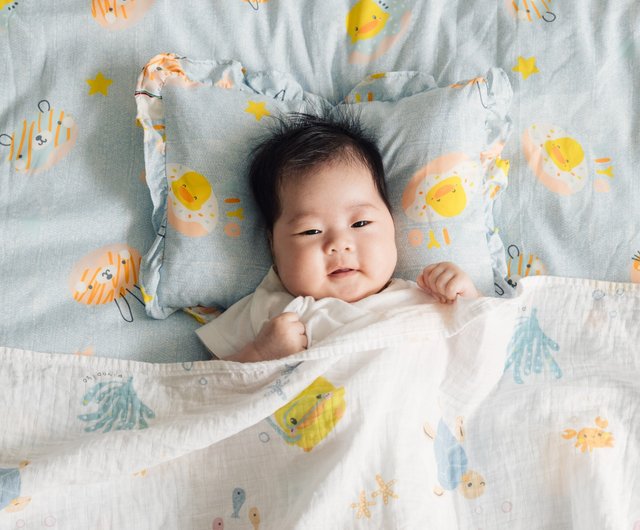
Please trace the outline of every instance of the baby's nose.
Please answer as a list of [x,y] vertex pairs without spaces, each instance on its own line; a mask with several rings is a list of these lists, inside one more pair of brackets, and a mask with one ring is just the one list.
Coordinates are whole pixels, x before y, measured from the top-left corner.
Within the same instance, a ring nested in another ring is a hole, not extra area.
[[337,239],[329,243],[328,250],[332,254],[343,252],[348,252],[352,251],[353,247],[352,242],[347,239]]
[[334,253],[342,251],[348,252],[351,251],[351,247],[348,243],[344,245],[335,245],[331,247],[330,252]]

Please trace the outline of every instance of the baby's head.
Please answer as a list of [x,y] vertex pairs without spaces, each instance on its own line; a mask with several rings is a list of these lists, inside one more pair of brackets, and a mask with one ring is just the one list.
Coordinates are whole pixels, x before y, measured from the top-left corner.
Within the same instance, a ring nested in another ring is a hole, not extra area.
[[315,298],[333,297],[352,302],[381,291],[391,278],[397,259],[394,226],[387,197],[382,160],[374,141],[365,134],[354,117],[343,115],[337,119],[303,114],[291,114],[278,119],[269,137],[256,147],[250,169],[250,180],[254,196],[267,224],[270,244],[276,270],[285,288],[293,295],[311,296]]

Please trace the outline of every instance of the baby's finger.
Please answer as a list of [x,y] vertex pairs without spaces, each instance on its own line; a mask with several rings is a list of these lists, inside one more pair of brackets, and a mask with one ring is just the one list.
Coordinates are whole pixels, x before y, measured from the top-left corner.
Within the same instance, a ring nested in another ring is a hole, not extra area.
[[423,273],[419,274],[416,279],[416,282],[421,289],[426,290],[427,288],[423,278],[424,270]]
[[443,268],[442,270],[438,270],[431,274],[438,274],[435,278],[431,279],[431,285],[433,285],[439,294],[446,296],[446,290],[448,285],[451,280],[456,274],[449,269]]
[[423,273],[426,276],[428,276],[431,272],[432,271],[441,264],[439,263],[435,263],[428,265],[424,268]]
[[291,323],[291,328],[296,334],[306,336],[306,329],[304,323],[303,323],[299,320]]
[[457,278],[454,273],[453,277],[449,278],[445,286],[443,286],[442,293],[447,299],[451,301],[456,299],[461,290],[462,283],[458,277]]
[[289,322],[299,322],[299,317],[297,313],[293,312],[284,312],[279,315],[279,317],[283,320]]
[[448,269],[445,263],[438,263],[430,266],[428,271],[429,272],[425,271],[425,275],[427,279],[430,283],[434,283],[441,274],[445,273]]

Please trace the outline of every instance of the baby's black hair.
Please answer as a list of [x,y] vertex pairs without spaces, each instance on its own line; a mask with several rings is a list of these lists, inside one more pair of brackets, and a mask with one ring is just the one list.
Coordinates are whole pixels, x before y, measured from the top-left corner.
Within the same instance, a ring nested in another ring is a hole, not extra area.
[[391,211],[387,193],[383,163],[375,139],[366,132],[353,112],[324,110],[318,114],[292,113],[273,118],[267,136],[254,148],[252,161],[249,170],[250,185],[255,199],[267,225],[270,234],[282,211],[279,196],[284,181],[291,178],[303,178],[318,165],[340,161],[362,165],[370,171],[375,186],[386,206]]

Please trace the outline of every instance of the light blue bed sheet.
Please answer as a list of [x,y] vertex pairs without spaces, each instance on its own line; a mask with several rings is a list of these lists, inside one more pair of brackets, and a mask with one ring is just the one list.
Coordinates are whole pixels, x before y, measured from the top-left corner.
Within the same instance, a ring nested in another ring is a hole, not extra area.
[[[547,0],[500,1],[482,5],[463,1],[400,2],[295,0],[192,2],[188,7],[164,0],[113,1],[61,0],[50,9],[37,2],[0,1],[0,344],[8,347],[164,362],[207,359],[193,332],[198,322],[181,312],[160,323],[145,317],[142,292],[136,286],[136,259],[149,248],[155,236],[150,221],[152,208],[143,173],[142,129],[136,125],[133,92],[140,69],[155,54],[166,51],[204,59],[235,59],[253,70],[275,69],[293,74],[304,89],[338,102],[367,74],[396,70],[419,70],[432,74],[440,85],[474,76],[495,65],[507,71],[515,93],[512,109],[513,133],[500,157],[509,165],[509,186],[496,201],[496,223],[508,253],[509,277],[495,289],[508,296],[520,277],[538,273],[640,283],[640,182],[636,174],[639,165],[640,8],[636,0],[563,2]],[[93,274],[105,274],[105,288],[93,298],[74,299],[78,286]]]

